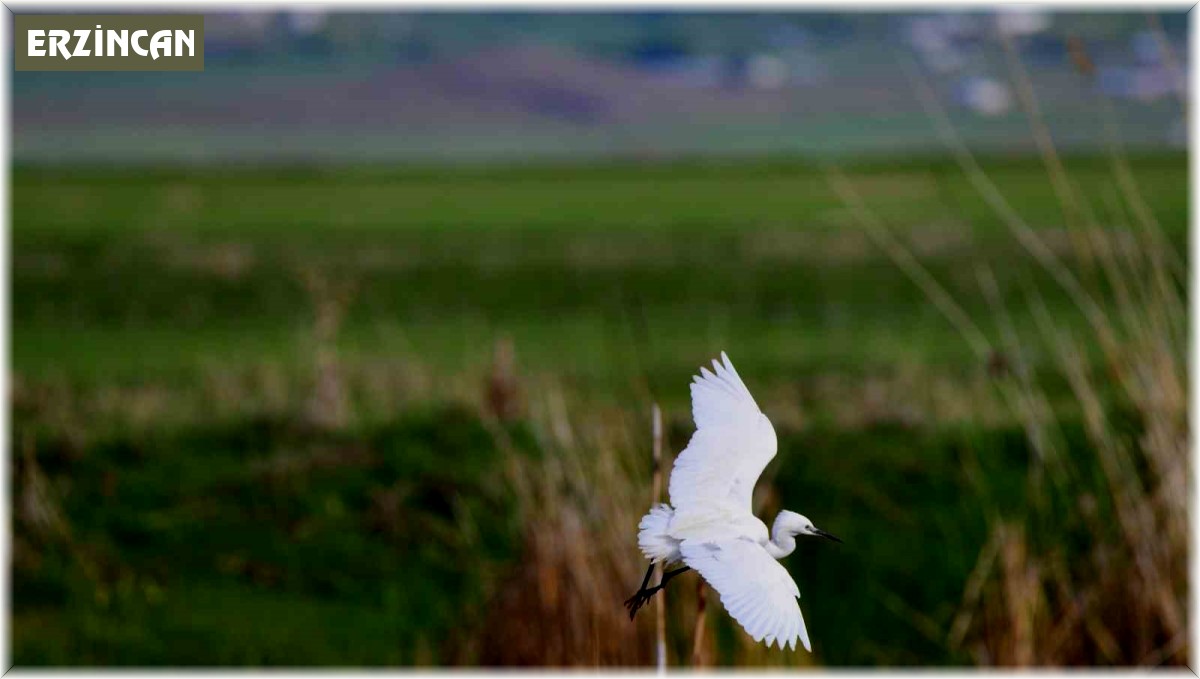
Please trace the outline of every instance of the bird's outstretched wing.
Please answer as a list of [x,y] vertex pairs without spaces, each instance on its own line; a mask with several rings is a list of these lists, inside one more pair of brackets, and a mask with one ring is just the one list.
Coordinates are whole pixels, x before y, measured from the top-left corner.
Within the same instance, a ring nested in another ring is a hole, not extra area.
[[757,542],[742,537],[714,542],[687,539],[680,545],[684,562],[699,573],[720,595],[723,606],[756,642],[765,641],[768,647],[776,642],[781,649],[788,645],[794,651],[797,639],[805,649],[811,652],[810,641],[798,603],[799,590],[787,570]]
[[754,485],[769,461],[775,456],[777,445],[775,432],[769,421],[762,413],[726,355],[723,351],[720,362],[713,360],[714,372],[703,367],[691,386],[693,414],[697,429],[685,450],[676,459],[669,483],[670,503],[678,509],[688,510],[712,506],[730,507],[750,512]]

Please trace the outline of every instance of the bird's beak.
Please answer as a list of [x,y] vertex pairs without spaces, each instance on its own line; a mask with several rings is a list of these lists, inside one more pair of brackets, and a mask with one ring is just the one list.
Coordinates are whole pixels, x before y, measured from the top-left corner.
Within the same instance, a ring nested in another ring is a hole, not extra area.
[[814,527],[813,531],[815,536],[816,535],[842,544],[843,541],[837,537],[827,532],[820,529]]

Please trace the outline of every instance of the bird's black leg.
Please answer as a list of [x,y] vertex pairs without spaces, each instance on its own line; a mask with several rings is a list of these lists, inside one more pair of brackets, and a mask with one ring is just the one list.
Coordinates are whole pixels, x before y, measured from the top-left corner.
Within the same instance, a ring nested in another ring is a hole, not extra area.
[[647,589],[647,585],[654,571],[655,564],[651,563],[648,567],[642,582],[637,592],[630,599],[625,602],[627,608],[635,606],[631,609],[631,620],[636,610],[643,604],[639,603],[634,606],[634,600],[645,594]]
[[655,564],[651,563],[646,572],[643,580],[639,588],[639,591],[645,590],[652,574],[654,570]]
[[646,587],[653,568],[652,564],[647,573],[639,590],[629,599],[625,601],[625,606],[630,612],[630,619],[633,620],[637,612],[641,607],[651,600],[654,594],[663,589],[672,578],[691,569],[687,565],[672,571],[664,572],[659,584],[651,588]]
[[669,580],[675,576],[692,569],[688,566],[684,566],[675,570],[664,573],[663,578],[658,587],[660,589],[666,585]]

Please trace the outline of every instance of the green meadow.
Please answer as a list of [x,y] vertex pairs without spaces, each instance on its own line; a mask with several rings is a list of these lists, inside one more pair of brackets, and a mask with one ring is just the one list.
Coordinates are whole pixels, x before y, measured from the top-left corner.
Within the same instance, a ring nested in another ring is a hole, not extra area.
[[[982,357],[860,224],[828,183],[831,168],[791,160],[458,168],[16,168],[12,179],[10,403],[14,521],[12,604],[13,661],[18,665],[486,665],[516,662],[488,640],[506,595],[537,599],[546,585],[517,577],[530,563],[530,509],[511,473],[514,464],[544,464],[563,451],[545,425],[560,393],[574,422],[620,421],[619,467],[647,505],[587,522],[627,521],[621,565],[636,577],[610,586],[633,593],[639,576],[635,518],[650,504],[650,404],[661,403],[668,425],[667,451],[678,454],[692,432],[687,385],[698,367],[725,349],[779,434],[781,452],[766,474],[767,507],[802,511],[846,544],[805,544],[785,563],[797,579],[814,648],[812,659],[760,654],[755,661],[854,666],[971,664],[980,658],[950,634],[973,570],[999,516],[1034,523],[1033,543],[1083,551],[1091,538],[1066,496],[1031,497],[1040,461],[1026,429],[995,387],[1021,361],[1056,417],[1059,448],[1077,469],[1095,468],[1080,405],[1044,338],[1047,319],[1075,338],[1100,370],[1098,345],[1078,306],[1012,234],[956,166],[942,158],[850,163],[839,168],[875,214],[990,339],[1016,333],[1025,355]],[[1072,230],[1040,159],[984,158],[987,176],[1060,261],[1107,310],[1121,295]],[[1186,156],[1172,153],[1128,158],[1139,191],[1177,260],[1185,258],[1188,208]],[[1138,234],[1134,212],[1106,157],[1066,157],[1068,177],[1093,208],[1098,229]],[[503,347],[511,347],[517,414],[500,419],[489,410],[488,385]],[[710,605],[712,661],[745,663],[739,629]],[[633,656],[546,656],[554,664],[624,664],[648,659],[653,625],[642,619]],[[673,600],[671,657],[687,664],[692,622]],[[609,455],[577,437],[574,456]],[[1096,488],[1103,514],[1102,481],[1083,473],[1079,488]],[[622,613],[620,598],[593,604],[605,615]],[[1105,392],[1102,407],[1119,415],[1127,405]]]

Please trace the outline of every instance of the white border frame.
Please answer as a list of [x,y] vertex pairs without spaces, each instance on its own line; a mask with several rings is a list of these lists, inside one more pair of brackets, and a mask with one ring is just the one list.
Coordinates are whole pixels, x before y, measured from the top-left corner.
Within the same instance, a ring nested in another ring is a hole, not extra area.
[[[944,10],[982,11],[1014,6],[1067,11],[1150,11],[1168,9],[1189,11],[1189,35],[1188,142],[1191,197],[1200,196],[1200,160],[1193,151],[1193,142],[1200,138],[1200,121],[1195,112],[1195,95],[1199,85],[1200,45],[1195,38],[1200,27],[1200,11],[1190,2],[1158,2],[1143,5],[1113,0],[1059,0],[1049,3],[1002,3],[967,0],[952,2],[877,0],[834,3],[827,0],[756,0],[742,5],[725,0],[522,0],[429,0],[402,3],[395,0],[355,0],[343,3],[315,0],[240,2],[212,0],[174,3],[150,0],[43,0],[39,1],[9,0],[3,3],[10,13],[0,25],[0,74],[3,120],[0,130],[0,148],[6,160],[0,172],[0,203],[6,228],[0,242],[0,260],[5,274],[0,282],[0,349],[6,360],[0,375],[6,402],[0,417],[0,434],[8,447],[8,461],[0,467],[0,512],[6,533],[0,543],[0,607],[5,612],[0,622],[0,671],[11,673],[10,595],[11,579],[11,473],[14,448],[10,433],[10,270],[9,248],[11,233],[11,77],[12,13],[32,11],[106,11],[134,8],[173,12],[225,9],[272,11],[290,8],[320,8],[339,11],[360,9],[433,10],[533,10],[608,11],[624,9],[663,9],[723,11],[785,10],[796,9],[852,12]],[[1189,421],[1192,449],[1190,513],[1191,542],[1189,552],[1189,618],[1193,667],[1200,648],[1200,623],[1196,616],[1200,599],[1200,561],[1195,558],[1197,545],[1196,492],[1200,485],[1200,471],[1196,463],[1196,433],[1200,424],[1195,405],[1200,398],[1196,369],[1199,344],[1192,324],[1200,315],[1200,274],[1195,263],[1200,262],[1200,243],[1196,228],[1196,206],[1192,202],[1189,213],[1189,381]],[[311,675],[350,676],[393,674],[431,677],[444,671],[398,669],[394,671],[269,671],[272,676],[286,677]],[[960,677],[981,670],[998,677],[1067,676],[1068,671],[1000,671],[970,668],[952,671],[935,671],[939,676]],[[98,677],[134,675],[135,671],[46,671],[20,670],[11,675]],[[189,675],[248,674],[255,670],[236,669],[208,671],[185,670]],[[137,677],[177,677],[182,671],[136,671]],[[1070,676],[1115,674],[1111,669],[1070,670]],[[825,670],[846,677],[874,676],[878,672]],[[918,674],[931,670],[883,670],[887,674]],[[487,671],[449,671],[454,674],[481,675]],[[1185,670],[1166,670],[1172,674],[1189,675]],[[534,672],[516,672],[511,676],[526,676]],[[560,670],[550,675],[565,676],[569,673]],[[651,674],[651,670],[620,674]],[[595,674],[617,675],[612,671]],[[1145,671],[1129,670],[1130,675]],[[1189,674],[1200,676],[1194,668]]]

